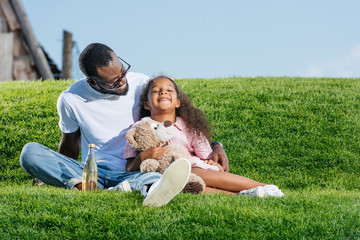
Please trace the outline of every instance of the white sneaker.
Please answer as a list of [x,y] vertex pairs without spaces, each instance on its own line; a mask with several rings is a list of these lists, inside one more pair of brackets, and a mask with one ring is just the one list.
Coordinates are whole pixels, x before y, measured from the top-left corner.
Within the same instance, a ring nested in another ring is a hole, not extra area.
[[280,197],[284,196],[284,195],[280,189],[275,185],[267,185],[262,188],[264,188],[265,196]]
[[165,205],[179,193],[182,191],[187,182],[190,175],[191,170],[191,166],[189,160],[184,158],[180,158],[175,161],[167,168],[158,182],[156,186],[148,192],[148,194],[143,203],[143,205],[150,206],[155,206],[157,207]]
[[239,195],[257,197],[270,197],[268,196],[276,197],[280,197],[284,196],[284,195],[278,187],[274,185],[264,185],[266,186],[261,186],[247,190],[240,191],[239,194]]
[[265,196],[264,187],[260,186],[258,187],[247,190],[244,190],[239,192],[239,195],[255,197],[263,197]]
[[108,191],[117,191],[132,192],[132,190],[128,181],[124,181],[120,183],[114,187],[112,187],[108,188]]
[[148,190],[148,194],[149,194],[157,187],[160,182],[161,178],[159,179],[151,185],[149,189]]

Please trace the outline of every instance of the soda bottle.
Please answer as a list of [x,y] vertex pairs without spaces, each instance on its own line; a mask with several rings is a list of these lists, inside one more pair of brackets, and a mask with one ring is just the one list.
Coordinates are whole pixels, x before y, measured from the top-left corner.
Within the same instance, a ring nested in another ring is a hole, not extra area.
[[95,155],[95,144],[89,144],[89,149],[88,154],[85,165],[83,171],[83,175],[82,190],[85,191],[92,191],[97,189],[98,170]]

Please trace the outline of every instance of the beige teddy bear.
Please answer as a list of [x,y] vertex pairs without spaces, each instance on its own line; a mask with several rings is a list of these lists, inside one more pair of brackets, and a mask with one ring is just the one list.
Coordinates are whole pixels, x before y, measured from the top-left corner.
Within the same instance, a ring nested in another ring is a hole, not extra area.
[[[175,133],[176,130],[171,121],[167,121],[160,123],[149,118],[145,118],[138,122],[128,131],[126,136],[129,144],[138,151],[144,151],[152,147],[160,146],[160,143],[164,147],[169,149],[165,155],[160,160],[152,159],[143,160],[140,166],[140,172],[158,172],[162,174],[171,163],[180,158],[190,159],[190,155],[186,148],[180,145],[167,145],[169,141]],[[185,192],[198,193],[204,191],[206,185],[205,184],[201,177],[191,173],[188,182],[183,191]]]

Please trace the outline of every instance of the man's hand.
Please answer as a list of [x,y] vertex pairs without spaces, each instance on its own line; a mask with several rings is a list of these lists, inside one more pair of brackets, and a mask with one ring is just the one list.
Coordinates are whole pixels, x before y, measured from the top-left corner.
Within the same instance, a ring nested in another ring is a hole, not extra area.
[[211,148],[213,149],[212,158],[213,161],[221,165],[223,168],[225,172],[229,172],[229,165],[228,158],[226,154],[224,149],[223,148],[220,144],[216,144]]

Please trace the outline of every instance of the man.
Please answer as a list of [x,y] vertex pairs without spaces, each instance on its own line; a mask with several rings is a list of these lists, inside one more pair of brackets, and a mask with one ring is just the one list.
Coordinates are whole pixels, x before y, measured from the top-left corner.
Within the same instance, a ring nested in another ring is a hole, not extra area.
[[190,173],[190,165],[183,158],[173,163],[163,175],[156,173],[126,172],[126,161],[123,155],[126,139],[125,135],[131,124],[138,120],[140,94],[145,84],[149,78],[142,74],[129,72],[130,65],[115,54],[108,46],[98,43],[92,43],[84,49],[79,58],[79,65],[86,78],[76,82],[61,94],[58,100],[57,107],[60,118],[59,125],[62,132],[62,136],[57,153],[37,143],[30,143],[25,146],[20,157],[20,162],[25,171],[48,184],[71,189],[75,187],[81,189],[83,163],[77,161],[81,148],[81,160],[85,161],[89,143],[95,144],[99,175],[98,184],[99,188],[107,188],[114,187],[120,189],[124,181],[128,181],[132,189],[140,191],[145,198],[143,205],[160,206],[164,205],[183,190]]

